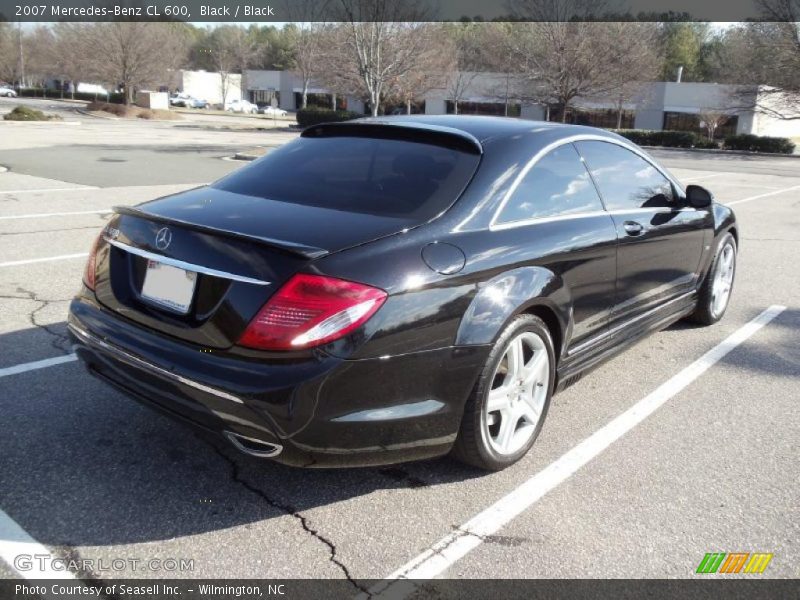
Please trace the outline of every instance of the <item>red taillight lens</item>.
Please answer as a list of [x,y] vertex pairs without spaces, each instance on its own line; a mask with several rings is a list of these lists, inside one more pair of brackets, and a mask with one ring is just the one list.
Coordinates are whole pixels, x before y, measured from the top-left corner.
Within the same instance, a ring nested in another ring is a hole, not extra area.
[[287,350],[308,348],[326,343],[345,336],[363,324],[380,308],[387,296],[385,291],[365,285],[329,277],[305,274],[297,274],[290,279],[262,308],[249,325],[239,340],[239,344],[253,348],[269,350]]
[[96,257],[98,248],[102,235],[102,233],[96,237],[92,245],[87,261],[85,269],[83,281],[87,287],[94,291],[96,284]]

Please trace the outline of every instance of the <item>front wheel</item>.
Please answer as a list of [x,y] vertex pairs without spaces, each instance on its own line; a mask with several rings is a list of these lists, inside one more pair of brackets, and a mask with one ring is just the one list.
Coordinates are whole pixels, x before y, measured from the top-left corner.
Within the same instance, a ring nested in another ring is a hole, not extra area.
[[501,470],[516,462],[526,454],[538,436],[545,418],[553,391],[555,376],[555,359],[551,335],[543,321],[536,316],[524,314],[517,317],[509,324],[495,344],[473,392],[466,404],[460,431],[453,449],[454,457],[468,464],[488,470]]
[[689,318],[697,323],[708,325],[718,322],[724,315],[728,306],[733,286],[736,268],[737,252],[736,241],[731,234],[727,233],[720,242],[714,259],[706,277],[699,291],[696,311]]

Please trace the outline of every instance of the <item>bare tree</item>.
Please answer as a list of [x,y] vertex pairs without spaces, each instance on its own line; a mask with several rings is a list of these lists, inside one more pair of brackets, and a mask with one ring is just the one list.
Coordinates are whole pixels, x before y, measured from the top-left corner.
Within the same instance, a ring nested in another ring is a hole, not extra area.
[[407,114],[411,114],[411,107],[414,100],[422,97],[432,89],[444,87],[447,80],[447,74],[453,71],[456,67],[456,58],[452,50],[452,46],[444,35],[441,25],[423,24],[417,29],[404,30],[400,35],[399,43],[403,44],[403,36],[412,36],[422,38],[417,40],[420,50],[414,65],[403,73],[388,81],[385,93],[386,98],[401,103],[405,106]]
[[394,2],[390,0],[339,0],[341,19],[344,25],[332,39],[336,41],[336,46],[330,48],[330,54],[337,57],[340,64],[339,73],[325,75],[340,82],[348,80],[352,88],[362,91],[370,106],[373,116],[377,115],[385,95],[393,83],[403,80],[418,65],[418,57],[427,53],[430,40],[426,24],[421,22],[428,15],[422,0],[408,0],[404,2]]
[[69,82],[69,90],[73,99],[77,85],[81,79],[86,78],[87,68],[81,41],[84,36],[83,30],[88,26],[80,23],[59,22],[52,27],[52,41],[48,49],[48,58],[51,70],[62,79],[62,97],[65,82]]
[[215,29],[211,37],[210,50],[212,63],[220,75],[220,89],[223,107],[225,106],[230,89],[232,75],[236,73],[242,73],[257,54],[257,46],[246,30],[239,26],[222,26]]
[[299,23],[287,30],[291,47],[290,70],[298,76],[301,81],[301,108],[307,108],[308,92],[312,80],[320,75],[322,64],[322,56],[325,51],[324,34],[325,26],[313,23]]
[[447,79],[447,93],[453,103],[454,115],[459,113],[459,104],[472,85],[485,61],[482,46],[481,31],[485,29],[486,24],[478,23],[457,23],[447,27],[447,31],[451,44],[450,52],[455,56],[451,59],[454,64]]
[[729,115],[719,110],[713,109],[706,109],[699,113],[700,122],[700,126],[706,129],[708,139],[713,140],[715,139],[718,128],[729,120]]
[[180,25],[175,23],[135,22],[105,22],[91,24],[80,30],[84,37],[81,41],[87,74],[115,87],[120,86],[124,89],[126,105],[132,103],[135,91],[145,86],[157,84],[164,81],[170,69],[178,68],[187,56],[187,43]]
[[756,0],[766,22],[743,23],[725,31],[720,40],[718,75],[720,81],[737,84],[751,83],[759,85],[758,93],[754,93],[752,87],[742,86],[736,97],[735,108],[753,110],[781,120],[800,120],[800,0]]
[[607,64],[599,64],[598,68],[605,70],[610,80],[606,94],[614,103],[617,114],[617,129],[622,128],[622,119],[625,106],[635,100],[642,100],[650,82],[656,79],[661,65],[661,58],[657,25],[652,23],[614,22],[605,24],[602,34],[608,37],[600,43],[609,47]]

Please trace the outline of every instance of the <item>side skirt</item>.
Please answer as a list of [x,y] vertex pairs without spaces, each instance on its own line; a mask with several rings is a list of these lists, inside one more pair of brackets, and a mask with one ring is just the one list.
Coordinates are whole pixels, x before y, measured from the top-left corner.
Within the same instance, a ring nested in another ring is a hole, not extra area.
[[581,377],[606,361],[636,344],[649,335],[665,328],[693,312],[696,304],[697,293],[693,292],[676,299],[648,315],[633,319],[612,331],[586,343],[563,359],[557,370],[557,382],[555,391],[559,392],[578,381]]

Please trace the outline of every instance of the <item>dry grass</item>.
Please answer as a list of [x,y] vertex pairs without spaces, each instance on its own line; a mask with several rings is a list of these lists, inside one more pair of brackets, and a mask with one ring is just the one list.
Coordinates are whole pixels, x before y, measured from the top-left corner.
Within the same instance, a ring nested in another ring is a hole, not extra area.
[[92,102],[87,107],[87,111],[98,112],[102,112],[122,118],[132,119],[136,118],[150,120],[178,120],[182,118],[180,115],[168,110],[156,109],[149,109],[131,105],[128,106],[120,104],[100,102]]

